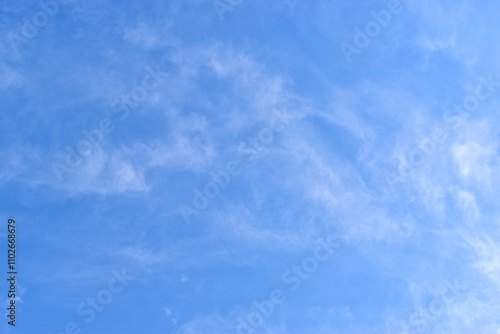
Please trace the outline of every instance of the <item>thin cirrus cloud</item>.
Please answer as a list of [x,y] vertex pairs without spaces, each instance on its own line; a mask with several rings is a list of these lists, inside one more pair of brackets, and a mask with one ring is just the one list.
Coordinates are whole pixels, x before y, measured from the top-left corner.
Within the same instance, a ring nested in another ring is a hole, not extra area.
[[[23,280],[20,285],[19,333],[59,333],[72,321],[83,331],[95,333],[421,333],[499,333],[498,198],[499,144],[497,111],[500,95],[496,38],[498,3],[488,0],[480,6],[470,1],[399,1],[402,10],[347,63],[340,45],[353,42],[356,33],[391,5],[391,1],[329,2],[301,3],[297,1],[233,1],[220,17],[214,1],[156,1],[121,3],[105,0],[91,3],[67,2],[27,42],[13,45],[10,33],[22,34],[24,16],[30,20],[42,7],[26,2],[2,5],[3,22],[0,26],[0,101],[4,111],[0,116],[0,178],[3,217],[16,216],[22,227]],[[115,274],[124,270],[131,276],[122,292],[113,294],[109,305],[102,298]],[[323,241],[333,243],[331,257],[309,269],[317,244]],[[94,296],[103,307],[90,322],[77,308]],[[68,165],[68,148],[82,160],[67,170],[60,181],[53,169],[54,162]],[[200,193],[206,198],[187,224],[179,207],[183,204],[193,207]],[[224,183],[221,176],[231,162],[238,161],[238,170]],[[284,303],[265,304],[276,290],[283,292]],[[84,155],[82,148],[89,132],[97,142]],[[479,84],[488,95],[471,108]],[[92,131],[109,124],[113,127],[100,138]],[[158,85],[148,86],[151,73],[157,73]],[[276,127],[276,115],[281,115],[282,127]],[[207,184],[217,193],[207,196]]]

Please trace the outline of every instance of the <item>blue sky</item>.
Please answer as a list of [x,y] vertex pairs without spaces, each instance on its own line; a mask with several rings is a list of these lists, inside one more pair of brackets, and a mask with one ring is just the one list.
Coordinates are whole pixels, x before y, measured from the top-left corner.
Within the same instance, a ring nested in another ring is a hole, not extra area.
[[[2,221],[15,216],[18,226],[18,316],[16,329],[1,320],[0,333],[118,333],[127,334],[144,333],[293,333],[396,333],[500,333],[500,212],[496,200],[500,196],[499,122],[500,87],[498,1],[431,0],[371,1],[226,0],[142,1],[40,1],[1,2],[0,31],[0,192]],[[0,248],[7,249],[5,228],[0,233]],[[3,309],[10,302],[2,291],[0,301]]]

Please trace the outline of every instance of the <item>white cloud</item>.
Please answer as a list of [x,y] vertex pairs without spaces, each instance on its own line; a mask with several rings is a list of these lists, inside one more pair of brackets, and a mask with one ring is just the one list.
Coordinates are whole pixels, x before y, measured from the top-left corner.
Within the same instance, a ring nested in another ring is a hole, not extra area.
[[474,141],[468,141],[462,144],[455,144],[453,147],[453,152],[456,164],[458,165],[460,176],[466,179],[472,178],[484,184],[490,183],[493,172],[490,165],[491,161],[495,154],[495,150],[490,144],[484,145]]

